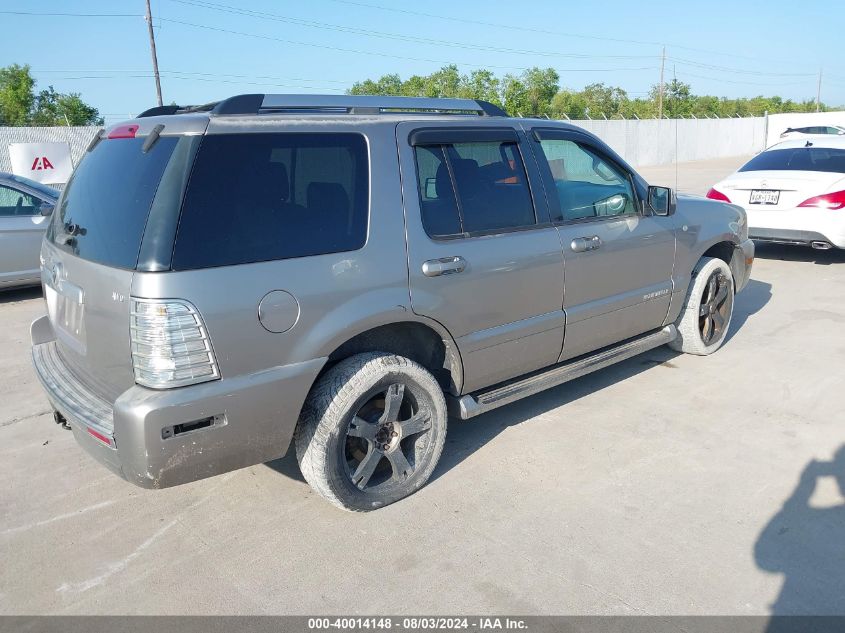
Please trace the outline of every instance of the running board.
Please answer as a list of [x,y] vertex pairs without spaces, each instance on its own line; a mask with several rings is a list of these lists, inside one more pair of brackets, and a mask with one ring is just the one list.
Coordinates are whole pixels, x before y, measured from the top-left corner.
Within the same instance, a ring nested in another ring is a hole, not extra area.
[[459,398],[449,398],[448,405],[450,414],[461,419],[469,419],[486,412],[572,380],[670,342],[677,337],[677,328],[673,325],[668,325],[660,330],[627,341],[614,347],[606,348],[596,353],[553,366],[547,370],[488,389],[463,396]]

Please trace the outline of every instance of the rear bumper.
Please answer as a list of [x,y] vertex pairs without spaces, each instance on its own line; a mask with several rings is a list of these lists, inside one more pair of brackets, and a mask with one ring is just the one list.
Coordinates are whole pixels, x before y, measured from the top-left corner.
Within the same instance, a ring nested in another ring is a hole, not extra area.
[[782,229],[774,229],[756,228],[750,230],[750,237],[757,241],[805,246],[810,246],[814,243],[826,243],[841,248],[845,248],[841,243],[837,243],[837,239],[833,239],[822,233],[813,231]]
[[826,242],[838,248],[845,248],[845,214],[840,210],[833,210],[809,208],[803,208],[794,210],[776,211],[766,211],[755,209],[747,212],[749,225],[749,236],[754,240],[801,245],[809,245],[813,242]]
[[145,488],[161,488],[197,480],[280,457],[286,452],[307,393],[326,359],[320,359],[272,368],[261,372],[168,390],[154,390],[134,385],[123,393],[111,404],[100,399],[69,371],[63,362],[54,340],[49,340],[49,322],[45,315],[32,324],[33,343],[32,356],[37,374],[53,407],[67,419],[79,444],[97,460],[130,482]]

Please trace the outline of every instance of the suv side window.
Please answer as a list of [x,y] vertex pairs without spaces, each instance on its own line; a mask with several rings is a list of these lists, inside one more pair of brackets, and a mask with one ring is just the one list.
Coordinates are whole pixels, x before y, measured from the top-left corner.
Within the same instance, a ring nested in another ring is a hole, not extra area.
[[637,208],[632,183],[628,174],[587,146],[570,140],[556,139],[546,139],[539,142],[549,167],[559,203],[559,210],[553,220],[565,222],[637,214]]
[[25,216],[30,216],[38,214],[41,201],[35,197],[28,194],[6,186],[0,185],[0,217]]
[[423,225],[427,233],[433,238],[495,232],[535,225],[536,219],[524,165],[517,144],[509,141],[484,141],[415,146],[417,173]]
[[186,192],[174,249],[172,268],[178,270],[267,261],[356,250],[362,247],[366,239],[369,207],[369,169],[366,142],[362,135],[351,133],[253,133],[209,135],[202,140]]

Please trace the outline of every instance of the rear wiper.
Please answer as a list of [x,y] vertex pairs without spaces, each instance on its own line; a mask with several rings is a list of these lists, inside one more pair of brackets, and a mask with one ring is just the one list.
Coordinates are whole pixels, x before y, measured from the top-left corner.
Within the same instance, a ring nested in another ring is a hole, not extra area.
[[162,124],[159,124],[154,127],[150,133],[146,138],[142,146],[142,152],[147,153],[155,144],[158,140],[162,131],[166,127]]

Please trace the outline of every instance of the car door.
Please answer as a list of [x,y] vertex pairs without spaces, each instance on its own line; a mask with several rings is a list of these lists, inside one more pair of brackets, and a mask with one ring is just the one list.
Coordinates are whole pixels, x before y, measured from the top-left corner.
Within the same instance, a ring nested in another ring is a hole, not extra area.
[[49,218],[41,215],[40,209],[42,201],[35,196],[7,185],[0,184],[0,285],[10,284],[27,280],[37,280],[39,276],[39,257],[41,240]]
[[634,175],[620,160],[585,134],[567,130],[535,129],[532,135],[534,149],[548,192],[551,216],[560,235],[565,261],[564,306],[566,314],[566,334],[561,360],[569,359],[660,327],[666,318],[671,296],[675,249],[674,218],[655,216],[645,213]]
[[565,318],[562,308],[563,266],[559,237],[550,220],[543,196],[533,189],[541,188],[535,161],[525,161],[524,133],[510,126],[480,125],[469,128],[459,124],[431,126],[411,122],[397,125],[406,224],[410,295],[413,311],[442,323],[455,338],[464,366],[464,393],[555,363],[562,347]]

